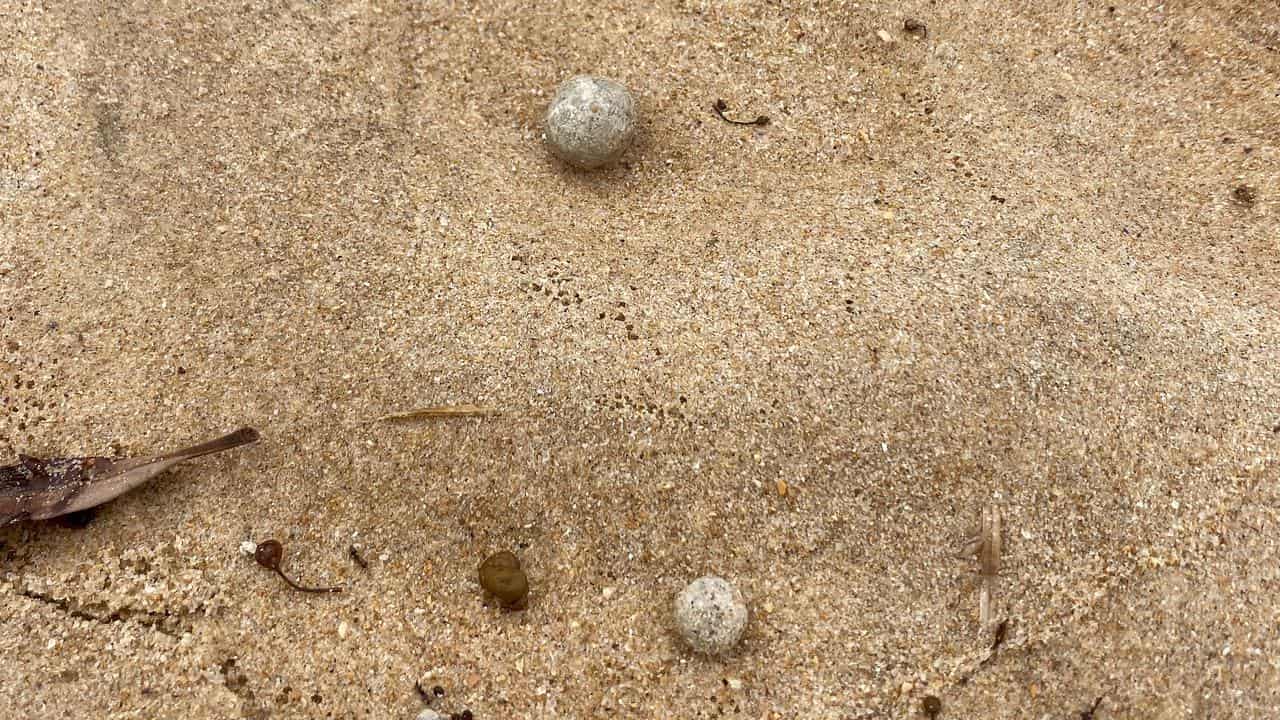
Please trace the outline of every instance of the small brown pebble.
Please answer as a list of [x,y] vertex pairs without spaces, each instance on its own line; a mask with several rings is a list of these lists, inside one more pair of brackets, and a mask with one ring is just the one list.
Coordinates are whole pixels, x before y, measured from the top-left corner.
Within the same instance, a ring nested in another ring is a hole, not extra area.
[[913,18],[908,18],[904,20],[903,28],[906,33],[921,39],[926,38],[928,33],[927,26],[922,22]]
[[1243,205],[1250,206],[1256,202],[1257,196],[1257,190],[1248,185],[1243,184],[1236,187],[1232,192],[1232,196],[1235,201]]
[[942,707],[941,701],[937,696],[931,695],[927,695],[922,699],[921,708],[925,715],[930,718],[935,718],[941,713]]
[[521,568],[519,559],[510,551],[501,551],[490,556],[479,566],[479,580],[482,587],[500,600],[503,605],[509,608],[519,606],[527,596],[529,589],[527,577]]
[[256,546],[254,555],[256,562],[263,567],[273,570],[278,569],[282,561],[283,553],[283,549],[282,545],[279,541],[272,539],[261,542]]

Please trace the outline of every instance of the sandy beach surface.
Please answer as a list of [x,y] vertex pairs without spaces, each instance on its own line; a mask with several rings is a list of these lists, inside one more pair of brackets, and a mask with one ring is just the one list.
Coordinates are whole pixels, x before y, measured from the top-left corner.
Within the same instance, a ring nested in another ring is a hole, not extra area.
[[[0,718],[414,718],[424,706],[414,684],[445,691],[430,707],[477,718],[923,718],[923,698],[935,695],[950,718],[1216,718],[1266,718],[1280,695],[1280,9],[1270,0],[935,2],[196,2],[0,0],[0,465],[18,456],[147,455],[253,426],[260,444],[190,462],[100,509],[86,528],[26,522],[0,529]],[[541,119],[557,82],[585,71],[628,85],[641,113],[638,137],[616,167],[581,173],[554,160],[543,145]],[[673,628],[671,598],[704,573],[732,579],[752,612],[742,645],[723,659],[690,654]],[[957,555],[987,506],[1001,510],[1005,539],[992,610],[1003,640],[978,622],[978,563]],[[500,549],[518,554],[533,585],[527,609],[508,613],[483,596],[476,566]],[[344,584],[341,595],[297,594],[240,549],[270,537],[283,541],[287,573],[307,585]],[[378,416],[423,405],[497,407],[499,416],[378,423]],[[710,111],[719,98],[733,117],[770,116],[766,127],[727,125]]]

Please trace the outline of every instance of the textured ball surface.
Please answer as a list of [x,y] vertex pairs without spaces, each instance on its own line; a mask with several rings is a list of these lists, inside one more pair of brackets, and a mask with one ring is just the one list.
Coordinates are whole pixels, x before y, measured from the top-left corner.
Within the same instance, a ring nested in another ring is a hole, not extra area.
[[736,646],[742,635],[747,623],[748,611],[741,593],[725,579],[707,575],[692,582],[677,596],[674,607],[675,619],[681,635],[691,648],[698,652],[713,655],[727,652]]
[[622,85],[612,80],[598,76],[580,75],[569,79],[560,85],[548,109],[546,120],[546,133],[549,146],[556,155],[568,163],[586,169],[597,168],[617,160],[629,145],[635,131],[635,115],[634,104],[630,94]]
[[479,580],[482,587],[500,600],[504,606],[512,607],[517,606],[524,600],[529,591],[528,579],[521,567],[519,559],[510,551],[502,551],[491,556],[482,563],[479,569]]

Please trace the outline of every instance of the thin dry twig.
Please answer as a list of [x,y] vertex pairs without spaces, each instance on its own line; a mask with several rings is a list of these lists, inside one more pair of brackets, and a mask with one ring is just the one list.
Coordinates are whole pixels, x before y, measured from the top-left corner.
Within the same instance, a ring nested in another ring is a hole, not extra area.
[[382,422],[401,421],[466,417],[479,417],[492,416],[501,414],[500,410],[489,406],[467,405],[457,405],[455,406],[434,406],[414,409],[389,414],[378,417],[373,421]]
[[769,124],[770,120],[768,116],[760,115],[751,120],[737,120],[729,118],[725,115],[725,111],[728,110],[728,104],[722,99],[717,99],[713,105],[713,111],[720,119],[728,123],[736,125],[758,126],[762,127]]

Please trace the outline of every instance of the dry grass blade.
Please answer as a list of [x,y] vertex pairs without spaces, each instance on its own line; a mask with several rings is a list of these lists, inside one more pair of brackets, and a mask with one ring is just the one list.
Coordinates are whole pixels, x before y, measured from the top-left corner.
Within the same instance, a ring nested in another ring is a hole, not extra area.
[[978,551],[980,567],[981,585],[979,598],[980,604],[980,625],[984,633],[990,625],[992,613],[991,606],[994,587],[1001,563],[1002,539],[1000,510],[995,506],[989,506],[983,510],[981,541]]
[[985,577],[995,577],[999,573],[1001,561],[1002,539],[1000,510],[995,506],[990,506],[984,510],[983,519],[982,541],[979,554],[981,575]]
[[415,420],[466,417],[481,417],[499,415],[500,411],[496,408],[486,406],[470,405],[457,405],[455,406],[436,406],[420,408],[384,415],[376,418],[376,422],[406,421]]

